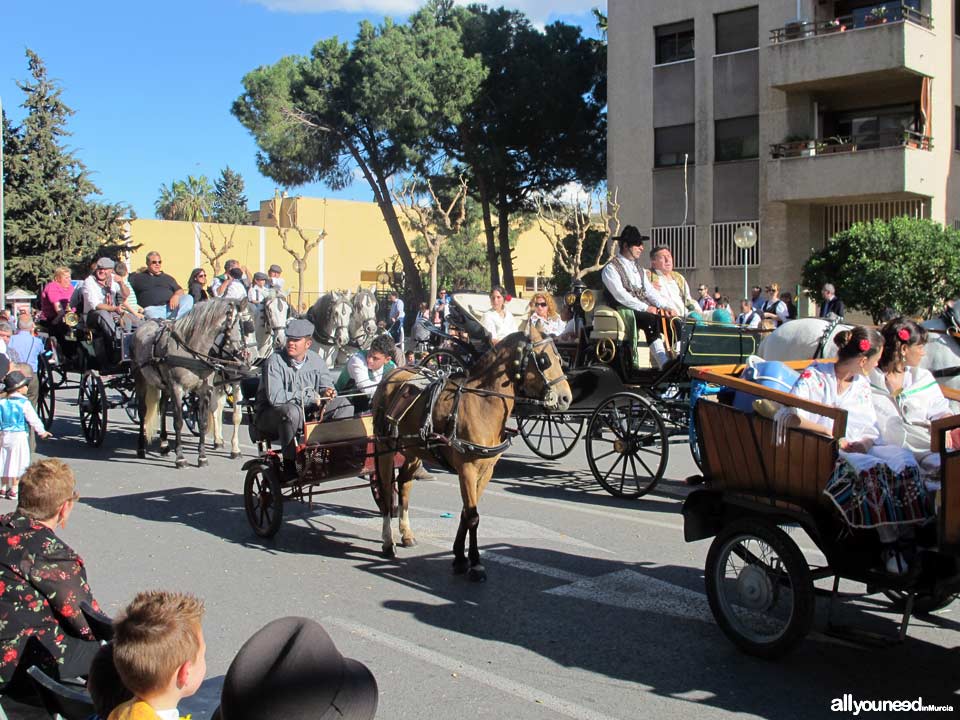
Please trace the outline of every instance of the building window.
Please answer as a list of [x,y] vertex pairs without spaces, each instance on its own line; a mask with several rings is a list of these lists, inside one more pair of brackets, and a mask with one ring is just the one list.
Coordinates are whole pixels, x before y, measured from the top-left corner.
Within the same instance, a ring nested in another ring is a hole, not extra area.
[[715,122],[715,162],[745,159],[757,158],[759,153],[759,123],[757,115],[720,120]]
[[655,28],[656,46],[656,64],[661,64],[694,58],[694,24],[693,20],[661,26]]
[[954,148],[956,151],[960,151],[960,106],[955,106],[955,114],[954,137]]
[[689,164],[693,164],[694,160],[695,138],[695,124],[688,124],[654,129],[655,151],[655,167],[665,167],[683,165],[685,161]]
[[960,36],[960,0],[955,0],[954,5],[955,31],[956,35]]
[[721,54],[757,48],[759,43],[758,7],[753,7],[715,15],[716,49],[716,54]]

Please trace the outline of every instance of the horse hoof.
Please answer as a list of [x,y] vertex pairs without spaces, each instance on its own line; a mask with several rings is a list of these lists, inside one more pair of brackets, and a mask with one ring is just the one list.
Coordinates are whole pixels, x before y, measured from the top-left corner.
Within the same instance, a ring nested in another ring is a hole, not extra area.
[[219,450],[223,448],[223,443],[214,443],[212,447],[213,450]]
[[393,545],[382,545],[382,556],[386,559],[392,559],[396,557],[395,546]]
[[207,458],[199,458],[198,461],[198,467],[206,467],[210,464],[209,463]]
[[417,540],[412,536],[408,536],[401,539],[401,545],[406,548],[409,548],[417,546]]
[[187,463],[185,459],[177,459],[175,462],[175,467],[178,469],[182,469],[186,467]]
[[231,460],[232,459],[237,459],[242,457],[242,453],[238,452],[231,452],[229,456]]
[[144,450],[137,450],[137,457],[141,459],[145,459],[146,457],[146,451]]
[[484,566],[481,564],[477,564],[470,568],[468,572],[468,579],[472,582],[482,583],[486,582],[487,577]]
[[171,450],[170,446],[161,445],[159,449],[160,454],[165,456],[169,454]]
[[460,575],[466,573],[468,568],[468,563],[466,558],[456,558],[453,562],[453,574]]

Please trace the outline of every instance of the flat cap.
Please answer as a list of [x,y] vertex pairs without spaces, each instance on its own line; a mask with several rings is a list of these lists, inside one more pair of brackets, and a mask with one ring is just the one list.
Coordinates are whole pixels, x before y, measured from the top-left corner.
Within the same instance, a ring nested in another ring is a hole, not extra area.
[[314,331],[314,325],[309,321],[305,319],[293,319],[288,324],[285,331],[286,337],[290,339],[312,338]]
[[253,280],[255,281],[260,280],[267,280],[269,279],[267,274],[262,272],[255,272],[253,276]]
[[115,268],[115,262],[111,259],[106,257],[102,257],[96,261],[96,269],[111,269],[111,270]]
[[275,264],[273,264],[268,268],[268,272],[282,273],[282,269],[279,265]]

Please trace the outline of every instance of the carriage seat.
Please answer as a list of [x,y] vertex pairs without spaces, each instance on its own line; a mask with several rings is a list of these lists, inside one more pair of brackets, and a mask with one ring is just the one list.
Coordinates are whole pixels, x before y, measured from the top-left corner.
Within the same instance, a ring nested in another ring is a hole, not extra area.
[[591,342],[611,341],[618,347],[632,336],[636,338],[636,350],[631,365],[639,369],[653,367],[653,360],[649,346],[643,334],[637,330],[632,312],[628,310],[623,312],[629,313],[626,322],[621,311],[605,305],[597,305],[593,312],[593,322],[590,337]]

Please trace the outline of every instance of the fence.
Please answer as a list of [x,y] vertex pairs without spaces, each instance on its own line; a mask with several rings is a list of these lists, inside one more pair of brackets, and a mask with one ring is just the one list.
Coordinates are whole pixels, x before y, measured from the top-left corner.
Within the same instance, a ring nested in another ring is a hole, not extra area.
[[[744,264],[744,253],[746,253],[746,261],[749,266],[756,266],[760,264],[761,255],[760,250],[762,242],[759,220],[744,220],[740,221],[715,223],[711,224],[711,268],[742,267]],[[745,251],[738,248],[734,242],[735,231],[742,226],[752,227],[756,234],[757,240],[755,245]]]
[[882,201],[828,206],[824,207],[824,232],[823,239],[825,243],[837,234],[848,229],[857,222],[870,222],[877,219],[888,221],[894,217],[905,216],[917,218],[924,218],[929,216],[929,209],[926,201],[922,199],[908,199],[910,200]]
[[678,225],[676,226],[664,226],[651,228],[651,246],[665,245],[669,247],[674,260],[674,266],[679,269],[696,269],[696,225]]

